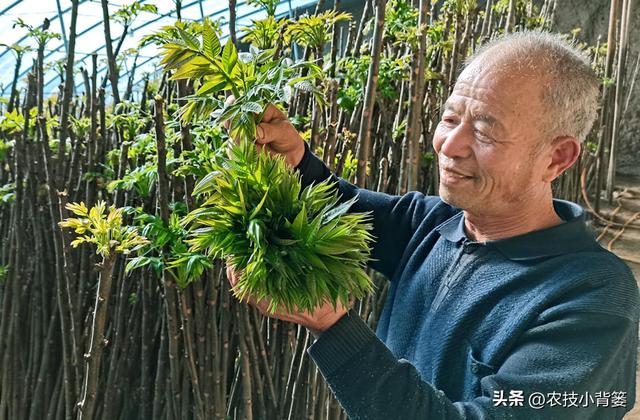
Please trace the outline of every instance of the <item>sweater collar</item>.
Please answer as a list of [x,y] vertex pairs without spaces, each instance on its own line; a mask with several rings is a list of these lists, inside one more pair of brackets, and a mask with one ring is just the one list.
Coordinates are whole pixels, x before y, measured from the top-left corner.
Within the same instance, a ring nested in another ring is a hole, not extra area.
[[[589,247],[595,244],[593,233],[585,222],[586,214],[583,208],[576,204],[565,200],[553,199],[554,210],[565,222],[555,226],[504,239],[484,242],[484,245],[491,246],[500,252],[507,258],[515,261],[528,260],[561,255],[579,251]],[[438,226],[436,230],[446,239],[454,243],[465,242],[474,242],[466,236],[464,228],[464,213],[461,211]]]

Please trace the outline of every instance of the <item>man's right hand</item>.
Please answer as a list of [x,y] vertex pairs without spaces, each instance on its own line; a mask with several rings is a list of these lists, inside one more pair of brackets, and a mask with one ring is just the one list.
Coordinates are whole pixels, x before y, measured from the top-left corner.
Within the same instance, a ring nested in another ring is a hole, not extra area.
[[[299,165],[304,155],[305,148],[303,139],[284,113],[274,106],[270,104],[265,111],[261,122],[257,127],[256,146],[259,150],[266,147],[269,152],[275,155],[283,155],[286,163],[293,168]],[[231,96],[227,98],[227,103],[233,103],[235,97]]]

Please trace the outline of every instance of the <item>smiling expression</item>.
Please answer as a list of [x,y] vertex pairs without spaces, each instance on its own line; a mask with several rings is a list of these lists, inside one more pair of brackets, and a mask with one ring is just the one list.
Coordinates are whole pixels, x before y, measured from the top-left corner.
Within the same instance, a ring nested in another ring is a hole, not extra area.
[[508,213],[513,206],[520,206],[543,188],[549,185],[541,179],[545,166],[544,156],[533,151],[543,142],[544,110],[542,103],[541,81],[537,78],[510,71],[508,65],[485,67],[472,63],[461,74],[443,109],[443,116],[434,133],[433,146],[438,156],[440,175],[439,194],[444,201],[470,212],[489,214]]

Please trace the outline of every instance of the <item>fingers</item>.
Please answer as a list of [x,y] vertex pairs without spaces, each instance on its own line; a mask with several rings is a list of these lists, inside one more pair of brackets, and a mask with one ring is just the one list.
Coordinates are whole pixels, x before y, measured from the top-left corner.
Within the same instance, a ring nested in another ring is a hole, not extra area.
[[269,104],[262,117],[262,122],[267,122],[267,123],[271,122],[275,120],[287,120],[288,118],[286,114],[285,114],[279,109],[275,105]]
[[232,287],[234,287],[238,280],[238,277],[232,266],[228,265],[226,269],[226,274],[229,281]]
[[[238,297],[235,288],[238,282],[241,275],[235,269],[227,260],[226,274],[232,288],[233,295]],[[258,308],[263,314],[267,314],[267,310],[269,303],[268,301],[262,300],[258,303],[252,296],[248,295],[241,299],[242,302],[250,304]]]
[[274,120],[271,122],[262,122],[257,127],[257,131],[256,142],[259,144],[267,144],[275,141],[280,143],[287,142],[292,142],[300,137],[299,133],[288,120]]
[[[262,121],[267,123],[278,120],[286,120],[288,119],[287,115],[280,110],[276,106],[269,104],[262,117]],[[225,102],[225,106],[228,106],[234,103],[236,99],[234,95],[231,95],[226,98]],[[222,123],[226,129],[229,130],[230,124],[230,120],[226,120]]]

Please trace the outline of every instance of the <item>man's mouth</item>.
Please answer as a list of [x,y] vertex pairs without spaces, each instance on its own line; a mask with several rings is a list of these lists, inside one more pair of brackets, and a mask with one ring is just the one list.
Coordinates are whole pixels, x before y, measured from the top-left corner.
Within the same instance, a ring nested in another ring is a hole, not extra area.
[[440,166],[442,167],[440,167],[443,173],[448,176],[451,177],[459,179],[469,179],[474,177],[472,176],[460,171],[455,169],[444,167]]

